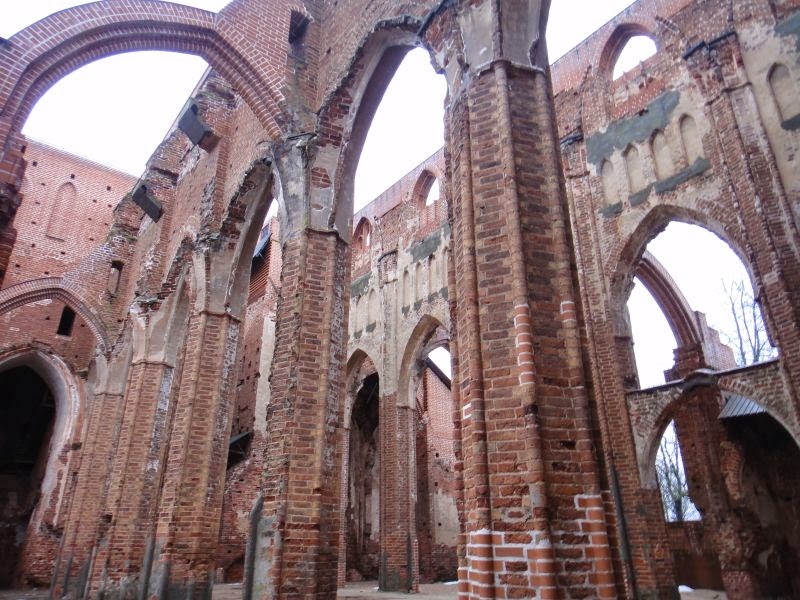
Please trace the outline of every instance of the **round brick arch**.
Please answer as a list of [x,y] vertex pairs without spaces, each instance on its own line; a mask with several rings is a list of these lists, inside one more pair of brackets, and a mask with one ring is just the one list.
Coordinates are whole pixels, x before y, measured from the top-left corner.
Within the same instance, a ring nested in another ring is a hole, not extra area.
[[0,291],[0,315],[22,306],[31,303],[44,300],[57,300],[67,305],[83,318],[94,335],[100,352],[103,353],[111,347],[107,331],[101,319],[80,298],[78,293],[70,288],[62,278],[42,278],[21,283]]
[[[268,132],[276,138],[281,136],[282,113],[279,92],[268,85],[278,80],[277,73],[264,61],[259,59],[257,69],[253,62],[258,56],[246,56],[218,31],[220,19],[216,13],[156,0],[107,0],[70,8],[49,16],[14,35],[0,51],[0,124],[9,128],[11,135],[18,134],[36,102],[58,80],[88,63],[120,53],[149,50],[170,51],[200,56],[236,89],[252,109]],[[9,151],[7,142],[3,152]]]
[[[667,428],[689,392],[685,392],[676,387],[671,390],[653,416],[649,428],[642,432],[645,439],[641,453],[637,453],[640,475],[645,487],[657,486],[655,463],[661,440]],[[756,404],[781,426],[800,448],[800,433],[791,427],[791,417],[784,413],[780,404],[772,402],[756,389],[741,381],[726,381],[726,375],[715,379],[714,386],[720,394],[735,393],[748,399]]]

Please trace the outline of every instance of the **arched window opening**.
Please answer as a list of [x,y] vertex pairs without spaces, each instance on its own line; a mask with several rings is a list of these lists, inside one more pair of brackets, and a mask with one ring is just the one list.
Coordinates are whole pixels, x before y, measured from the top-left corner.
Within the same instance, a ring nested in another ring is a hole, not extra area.
[[430,206],[439,200],[440,196],[440,187],[439,180],[435,179],[431,185],[426,198],[425,203],[426,206]]
[[616,59],[612,73],[613,80],[616,80],[626,73],[630,71],[649,58],[657,53],[656,43],[649,37],[644,35],[637,35],[628,39]]
[[602,164],[600,172],[604,197],[606,205],[612,205],[620,202],[619,193],[619,187],[617,182],[614,168],[612,164],[609,160],[605,160]]
[[784,122],[800,115],[800,96],[796,82],[788,68],[784,64],[778,63],[772,67],[769,76],[769,83],[772,94],[779,111],[781,120]]
[[68,337],[72,335],[76,314],[74,310],[68,306],[64,306],[61,313],[57,330],[57,335]]
[[642,161],[638,150],[633,146],[629,146],[626,150],[624,155],[627,174],[629,187],[629,193],[632,194],[642,190],[646,185]]
[[662,384],[667,380],[667,372],[672,369],[674,362],[673,350],[676,346],[675,337],[663,312],[649,290],[635,277],[633,288],[629,297],[627,306],[630,316],[631,335],[635,357],[633,363],[628,365],[629,369],[635,370],[639,388],[646,388]]
[[358,252],[363,252],[369,248],[371,244],[371,226],[369,220],[362,218],[357,227],[354,236],[354,250]]
[[701,519],[701,515],[691,499],[680,446],[674,423],[670,422],[662,435],[657,452],[655,466],[665,519],[668,522],[696,521]]
[[[438,150],[444,142],[443,106],[446,89],[445,78],[433,71],[428,53],[422,49],[415,49],[408,52],[392,78],[378,106],[366,137],[355,175],[354,190],[354,210],[358,210],[374,199]],[[437,192],[435,197],[428,196],[432,202],[438,196]],[[390,155],[393,160],[385,160]]]
[[122,261],[112,261],[107,285],[107,289],[110,294],[114,295],[118,292],[120,280],[124,264]]
[[659,180],[664,180],[674,175],[675,169],[673,160],[666,136],[663,131],[657,130],[653,135],[651,139],[651,150],[655,165],[656,175]]
[[[421,368],[416,393],[416,409],[417,423],[416,446],[417,494],[416,524],[419,546],[419,572],[421,582],[446,581],[455,579],[457,568],[456,548],[459,529],[458,516],[456,504],[454,434],[452,423],[451,367],[449,350],[444,346],[439,346],[428,353]],[[436,335],[446,337],[446,332],[440,327]]]
[[345,531],[346,559],[348,579],[357,573],[359,580],[367,579],[372,580],[378,579],[380,552],[380,471],[379,423],[380,389],[378,374],[374,373],[365,377],[357,391],[353,405],[349,436],[349,449],[346,521]]
[[680,121],[680,129],[684,152],[685,157],[688,165],[692,165],[696,161],[704,156],[701,138],[694,118],[688,115],[684,115]]
[[248,297],[247,301],[248,307],[266,296],[270,300],[274,295],[280,280],[281,251],[279,239],[279,227],[276,217],[278,204],[273,198],[263,222],[253,254],[251,265]]
[[44,478],[55,417],[55,402],[51,391],[43,379],[32,369],[26,366],[19,366],[0,373],[0,475],[4,483],[0,488],[0,504],[3,508],[0,518],[0,530],[14,534],[0,536],[0,588],[11,588],[15,581],[20,556],[27,533],[28,523],[40,496],[39,491]]
[[[648,244],[647,251],[636,267],[637,278],[627,304],[632,332],[633,349],[640,387],[649,387],[682,377],[700,366],[720,370],[762,362],[777,357],[777,350],[771,345],[761,311],[746,268],[732,248],[711,232],[697,225],[674,222]],[[714,276],[709,275],[708,264],[714,265]],[[702,264],[698,263],[697,256],[703,256]]]

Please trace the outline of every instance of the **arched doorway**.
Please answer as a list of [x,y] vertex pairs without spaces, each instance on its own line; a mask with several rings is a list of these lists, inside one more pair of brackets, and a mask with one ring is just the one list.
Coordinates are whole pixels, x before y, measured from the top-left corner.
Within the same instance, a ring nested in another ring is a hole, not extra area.
[[346,520],[346,550],[347,580],[378,580],[380,568],[380,464],[379,409],[380,388],[378,374],[374,372],[363,378],[354,399],[349,436],[349,453]]
[[415,443],[416,471],[416,525],[418,544],[418,566],[420,583],[457,580],[457,554],[456,549],[460,528],[457,504],[457,482],[455,446],[454,442],[457,432],[453,424],[453,402],[451,390],[451,357],[447,345],[448,333],[439,326],[424,352],[424,358],[418,365],[416,393],[416,438]]
[[0,508],[0,588],[8,588],[15,585],[20,567],[20,560],[31,517],[41,496],[40,489],[45,476],[55,421],[55,401],[53,392],[43,378],[30,366],[14,366],[0,373],[0,388],[3,392],[0,402]]

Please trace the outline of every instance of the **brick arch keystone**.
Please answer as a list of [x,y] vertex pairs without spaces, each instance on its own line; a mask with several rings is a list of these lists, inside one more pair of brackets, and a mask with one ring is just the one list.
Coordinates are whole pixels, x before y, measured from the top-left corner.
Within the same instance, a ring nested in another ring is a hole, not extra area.
[[[10,129],[10,136],[19,133],[28,115],[38,99],[58,80],[88,63],[119,53],[146,50],[158,50],[193,54],[203,58],[232,85],[250,106],[271,135],[278,138],[282,135],[283,112],[280,106],[282,95],[272,87],[280,77],[257,50],[247,48],[247,55],[220,32],[223,18],[212,12],[157,0],[107,0],[73,7],[51,15],[15,34],[0,51],[0,123]],[[8,153],[8,140],[3,152]]]
[[69,306],[85,320],[95,337],[100,352],[106,352],[111,346],[107,331],[101,319],[80,297],[80,291],[74,288],[62,278],[41,278],[20,283],[0,291],[0,315],[24,305],[43,300],[57,300]]

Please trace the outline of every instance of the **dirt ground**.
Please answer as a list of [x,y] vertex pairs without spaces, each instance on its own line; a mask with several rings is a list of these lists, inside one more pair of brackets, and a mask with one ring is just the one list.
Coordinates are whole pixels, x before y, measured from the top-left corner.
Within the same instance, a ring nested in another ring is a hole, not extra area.
[[[408,594],[379,592],[377,588],[377,582],[349,583],[344,589],[340,589],[337,595],[339,600],[359,598],[378,598],[382,600],[408,600]],[[457,584],[443,584],[434,584],[420,585],[420,593],[413,596],[414,600],[454,600],[457,596]],[[691,591],[681,591],[681,600],[726,600],[725,592],[710,590],[693,590]]]
[[[382,600],[409,600],[409,594],[381,592],[377,591],[377,582],[361,582],[351,584],[337,593],[338,600],[366,598],[378,598]],[[437,583],[420,585],[420,593],[413,596],[413,600],[454,600],[457,596],[457,585]],[[48,590],[0,590],[0,600],[43,600],[47,598]],[[212,600],[241,600],[242,594],[242,584],[219,584],[214,587]],[[727,600],[724,592],[709,590],[681,591],[681,600]]]

